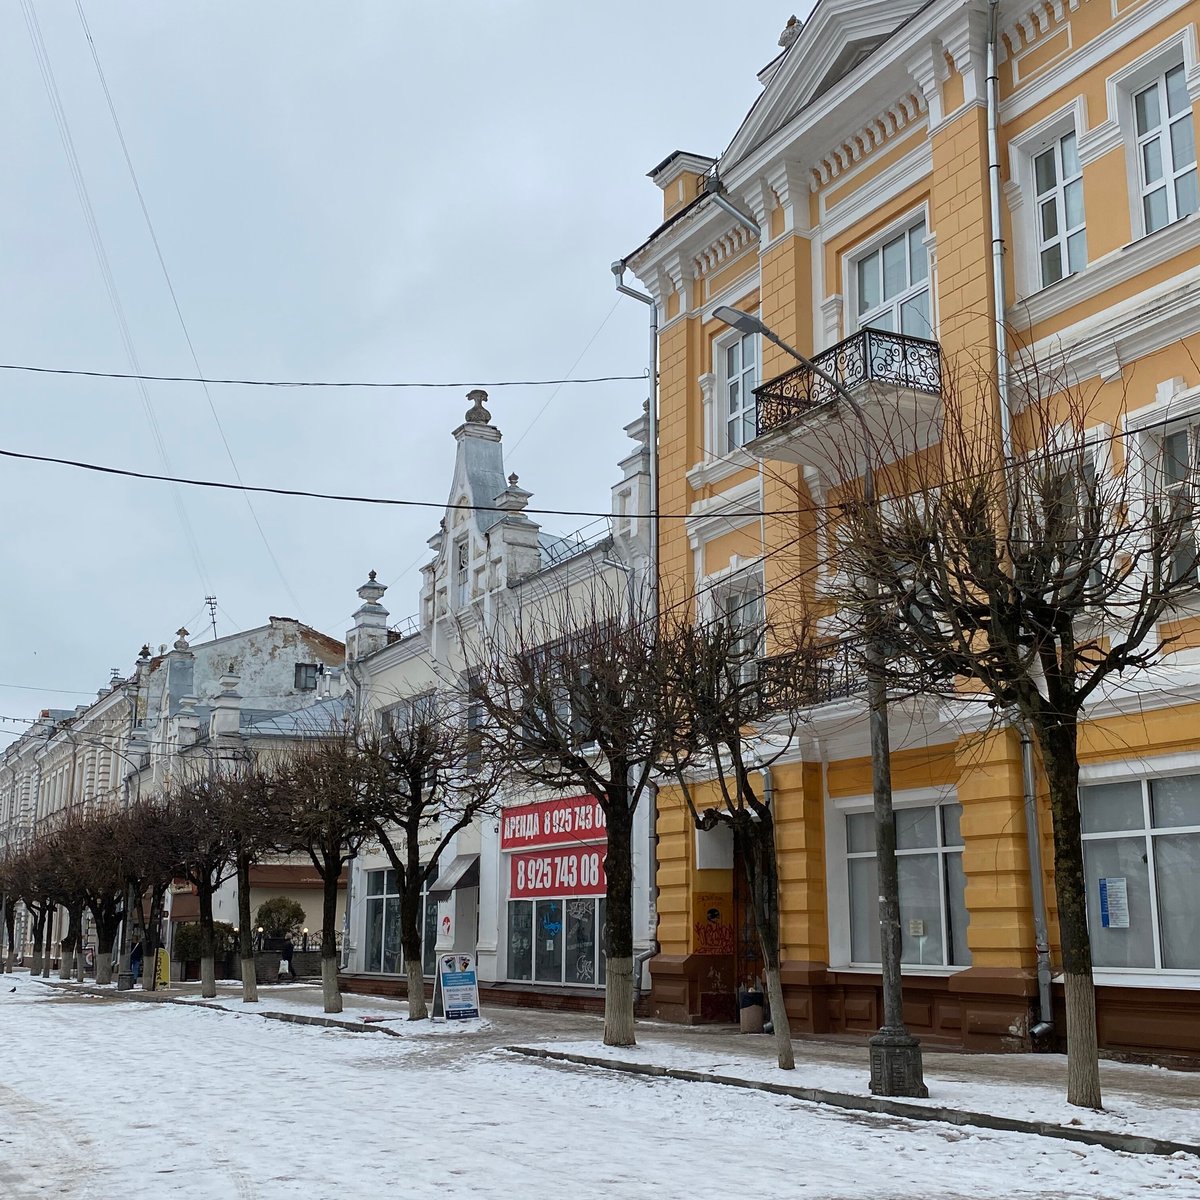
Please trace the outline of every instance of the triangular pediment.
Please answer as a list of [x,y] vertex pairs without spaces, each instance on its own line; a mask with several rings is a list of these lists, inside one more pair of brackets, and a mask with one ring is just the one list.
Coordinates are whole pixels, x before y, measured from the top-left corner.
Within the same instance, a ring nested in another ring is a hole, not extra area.
[[748,114],[723,159],[734,163],[790,122],[801,111],[852,73],[926,4],[928,0],[823,0],[771,71],[760,97]]

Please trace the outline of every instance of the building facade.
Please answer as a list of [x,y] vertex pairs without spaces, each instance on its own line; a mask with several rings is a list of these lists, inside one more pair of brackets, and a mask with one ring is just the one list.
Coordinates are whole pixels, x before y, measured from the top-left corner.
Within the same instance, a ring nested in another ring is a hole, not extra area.
[[[347,637],[347,672],[352,681],[361,722],[385,721],[389,709],[467,680],[493,634],[586,616],[596,596],[636,605],[647,584],[649,485],[648,415],[644,414],[625,428],[636,446],[620,464],[621,480],[612,488],[612,518],[602,518],[569,538],[551,535],[525,512],[532,494],[504,469],[502,437],[485,406],[486,394],[475,390],[465,419],[454,431],[456,456],[446,512],[429,544],[433,555],[424,567],[418,614],[390,630],[375,572],[357,591],[362,602]],[[515,780],[502,792],[500,816],[484,816],[458,832],[440,858],[437,880],[426,892],[423,946],[425,975],[432,975],[435,952],[454,949],[477,952],[480,982],[496,1003],[533,993],[564,1003],[596,1003],[603,997],[604,817],[593,797],[538,791]],[[379,847],[370,847],[354,861],[350,884],[350,947],[343,985],[352,990],[402,994],[406,986],[399,936],[399,901],[394,873]],[[648,958],[654,937],[651,855],[652,803],[640,805],[634,868],[634,938],[642,959]],[[431,825],[422,848],[431,852],[442,832]]]
[[[767,623],[783,624],[801,599],[817,612],[837,587],[836,521],[785,515],[833,512],[846,480],[838,423],[810,419],[788,399],[796,362],[779,346],[714,317],[723,304],[748,312],[855,392],[877,430],[897,420],[926,443],[938,436],[943,386],[979,392],[981,419],[996,420],[998,366],[1055,358],[1090,395],[1097,440],[1115,447],[1098,469],[1131,469],[1169,453],[1194,468],[1200,405],[1200,223],[1193,107],[1200,93],[1196,2],[1161,0],[820,0],[807,23],[789,20],[777,55],[759,75],[763,90],[720,159],[676,151],[650,173],[664,195],[663,223],[622,262],[646,287],[659,310],[659,505],[689,520],[664,524],[660,539],[662,595],[698,595],[697,606],[764,601]],[[899,841],[906,1020],[922,1039],[984,1049],[1029,1047],[1034,1023],[1062,1014],[1038,1012],[1034,896],[1048,897],[1051,961],[1057,957],[1049,812],[1026,827],[1019,737],[1007,728],[981,737],[953,707],[915,700],[892,707],[892,764]],[[1186,604],[1159,628],[1171,651],[1152,676],[1108,693],[1089,710],[1081,739],[1081,803],[1101,1046],[1136,1053],[1200,1055],[1200,707],[1200,603]],[[807,711],[795,749],[773,768],[781,879],[783,978],[793,1030],[872,1033],[882,1022],[867,717],[861,679],[833,669]],[[665,789],[658,799],[659,954],[651,965],[657,1013],[684,1021],[724,1013],[753,956],[730,854],[691,829],[684,806]],[[1117,924],[1100,919],[1100,887],[1119,879],[1130,910]],[[703,916],[729,904],[734,938],[711,939]],[[996,61],[998,101],[989,120],[989,60]],[[1030,871],[1029,838],[1042,850],[1043,878]]]
[[[154,655],[146,645],[128,678],[116,671],[94,701],[70,710],[49,709],[0,755],[0,848],[23,845],[54,825],[57,816],[68,810],[87,812],[123,806],[162,790],[185,765],[273,744],[273,734],[288,715],[309,707],[317,697],[342,690],[343,644],[289,617],[272,617],[262,626],[191,646],[185,629]],[[257,867],[251,882],[270,894],[297,894],[319,926],[320,901],[311,901],[311,872],[296,862]],[[173,890],[169,908],[173,922],[197,919],[199,906],[189,886]],[[215,900],[216,918],[236,923],[236,892],[227,886]],[[52,947],[60,941],[65,914],[59,912],[51,939]],[[28,953],[27,930],[22,922],[17,941]]]

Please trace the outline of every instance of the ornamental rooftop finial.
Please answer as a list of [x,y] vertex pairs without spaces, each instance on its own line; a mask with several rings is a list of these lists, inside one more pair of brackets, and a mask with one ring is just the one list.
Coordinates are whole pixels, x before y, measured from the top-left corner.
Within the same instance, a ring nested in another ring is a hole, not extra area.
[[472,402],[472,408],[468,410],[465,416],[465,422],[475,424],[490,424],[491,414],[483,404],[488,398],[486,391],[479,389],[474,389],[467,394],[467,399]]

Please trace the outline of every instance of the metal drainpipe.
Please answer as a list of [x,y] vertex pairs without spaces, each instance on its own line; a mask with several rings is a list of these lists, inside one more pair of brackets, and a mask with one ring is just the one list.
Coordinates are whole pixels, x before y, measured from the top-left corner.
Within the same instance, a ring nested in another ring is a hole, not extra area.
[[[1003,458],[1006,470],[1013,459],[1013,442],[1009,401],[1009,370],[1006,323],[1006,289],[1004,271],[1004,244],[1000,209],[999,88],[997,57],[999,0],[990,0],[987,48],[987,95],[988,161],[993,288],[995,319],[997,395]],[[1038,834],[1032,741],[1025,723],[1019,726],[1027,843],[1037,962],[1039,1019],[1031,1028],[1030,1033],[1040,1036],[1054,1030],[1044,876]]]

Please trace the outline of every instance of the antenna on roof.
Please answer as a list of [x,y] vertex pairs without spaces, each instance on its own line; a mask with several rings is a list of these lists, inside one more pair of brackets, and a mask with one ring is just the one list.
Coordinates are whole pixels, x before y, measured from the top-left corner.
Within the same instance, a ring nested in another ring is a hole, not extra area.
[[205,595],[205,603],[209,611],[214,641],[217,637],[217,626],[216,622],[217,606],[217,597],[214,595]]

